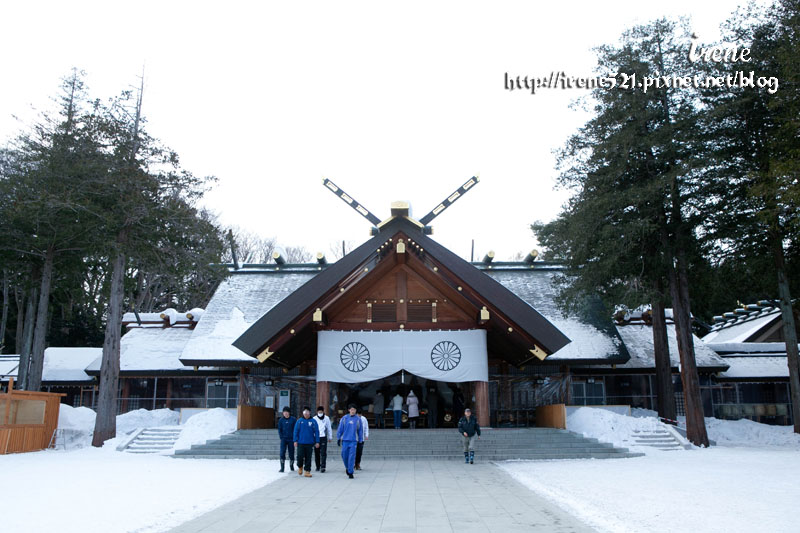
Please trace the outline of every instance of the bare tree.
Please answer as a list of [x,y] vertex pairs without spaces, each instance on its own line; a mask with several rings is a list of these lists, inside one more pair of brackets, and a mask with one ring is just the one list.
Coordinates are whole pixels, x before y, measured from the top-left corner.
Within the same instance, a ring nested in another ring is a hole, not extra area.
[[338,242],[334,242],[329,245],[329,249],[331,256],[333,260],[337,261],[353,250],[356,246],[355,241],[350,240]]

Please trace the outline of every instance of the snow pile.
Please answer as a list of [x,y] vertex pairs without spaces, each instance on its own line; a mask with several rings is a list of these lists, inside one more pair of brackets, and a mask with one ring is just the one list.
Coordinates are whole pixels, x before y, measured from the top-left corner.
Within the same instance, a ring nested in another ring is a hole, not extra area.
[[167,409],[159,409],[153,410],[140,409],[117,416],[117,434],[128,434],[139,428],[166,426],[175,426],[179,424],[180,412]]
[[[78,533],[95,532],[112,533],[168,531],[184,522],[203,514],[286,475],[278,473],[277,460],[209,460],[175,459],[158,455],[120,453],[104,448],[89,448],[66,452],[51,450],[40,452],[0,455],[0,470],[6,478],[15,480],[13,490],[4,490],[2,495],[3,515],[2,532],[43,532]],[[42,502],[47,502],[46,513],[42,507]]]
[[800,450],[800,434],[794,434],[792,426],[775,426],[758,423],[747,419],[735,420],[721,420],[714,418],[706,418],[705,422],[709,438],[715,441],[721,446],[779,446],[790,447]]
[[96,414],[93,410],[86,407],[73,407],[67,404],[60,404],[58,422],[58,429],[64,430],[62,432],[66,449],[71,449],[90,445],[95,424]]
[[583,407],[576,410],[567,417],[567,429],[590,438],[594,438],[604,442],[611,443],[619,447],[626,447],[633,450],[648,453],[656,452],[664,453],[651,448],[637,446],[634,442],[637,432],[650,432],[664,429],[664,425],[655,418],[645,417],[637,417],[621,415],[601,408]]
[[236,430],[237,426],[237,416],[226,410],[221,408],[215,408],[204,412],[194,415],[188,419],[184,425],[180,436],[174,446],[175,450],[190,448],[194,444],[201,444],[209,440],[217,439],[221,435],[230,433]]

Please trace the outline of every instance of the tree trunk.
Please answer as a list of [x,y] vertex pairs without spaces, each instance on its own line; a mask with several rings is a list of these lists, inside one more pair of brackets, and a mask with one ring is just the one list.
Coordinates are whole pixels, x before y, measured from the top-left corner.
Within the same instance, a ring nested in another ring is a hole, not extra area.
[[53,267],[55,254],[52,248],[47,251],[42,271],[42,275],[36,321],[34,329],[30,368],[28,379],[28,390],[37,391],[41,388],[45,346],[47,333],[48,319],[48,308],[52,277]]
[[687,439],[698,446],[708,447],[709,445],[705,424],[698,374],[694,352],[689,299],[688,294],[688,278],[683,254],[679,251],[676,266],[669,265],[670,286],[673,304],[673,319],[675,326],[677,341],[681,364],[681,375],[684,396],[687,432]]
[[659,416],[671,420],[677,420],[677,415],[672,378],[671,362],[670,358],[663,299],[661,295],[654,297],[651,307],[654,351],[656,372],[656,389],[658,412]]
[[2,293],[3,297],[2,316],[0,316],[0,354],[4,353],[7,321],[10,302],[9,301],[9,283],[7,270],[3,270],[3,284]]
[[34,326],[36,310],[36,303],[38,292],[35,287],[30,290],[25,313],[22,341],[20,353],[20,360],[18,374],[18,389],[25,390],[29,390],[29,373],[32,347]]
[[110,296],[100,372],[99,395],[97,403],[97,414],[93,437],[92,446],[101,447],[106,440],[116,436],[117,399],[119,384],[121,325],[124,287],[125,255],[121,247],[113,261]]
[[16,320],[15,343],[15,351],[18,355],[22,352],[24,339],[23,332],[24,334],[25,314],[25,291],[15,287],[16,314],[17,312]]
[[773,254],[778,278],[778,290],[783,327],[789,373],[790,397],[792,408],[793,424],[795,433],[800,433],[800,358],[798,354],[798,340],[793,311],[788,278],[786,270],[784,253],[780,234],[772,237]]

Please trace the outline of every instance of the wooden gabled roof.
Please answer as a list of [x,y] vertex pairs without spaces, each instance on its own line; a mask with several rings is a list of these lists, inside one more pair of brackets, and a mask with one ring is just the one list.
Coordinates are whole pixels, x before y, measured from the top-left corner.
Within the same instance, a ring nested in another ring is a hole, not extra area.
[[517,365],[534,358],[534,351],[539,358],[552,354],[570,342],[566,336],[530,305],[518,297],[501,284],[424,234],[420,225],[404,217],[395,217],[382,226],[379,233],[335,263],[329,266],[289,295],[260,318],[232,344],[250,356],[288,366],[296,364],[295,358],[279,353],[283,346],[298,348],[300,331],[310,329],[314,312],[343,296],[377,268],[386,255],[387,243],[392,239],[391,247],[396,247],[398,234],[406,237],[409,255],[413,254],[439,276],[446,277],[444,281],[470,302],[478,309],[485,305],[489,308],[495,328],[502,327],[515,337],[512,342],[525,347],[519,351],[529,357],[519,355],[513,358]]

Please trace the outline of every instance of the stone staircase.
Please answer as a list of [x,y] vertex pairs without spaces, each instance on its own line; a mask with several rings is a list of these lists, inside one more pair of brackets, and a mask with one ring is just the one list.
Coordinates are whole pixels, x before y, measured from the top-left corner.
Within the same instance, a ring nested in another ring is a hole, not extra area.
[[[481,440],[476,442],[476,456],[481,461],[494,461],[514,459],[532,460],[625,458],[643,455],[564,430],[545,428],[516,428],[512,429],[484,429]],[[463,460],[463,450],[457,431],[453,429],[379,430],[372,429],[364,451],[364,461],[372,459],[425,460]],[[179,450],[173,455],[177,458],[244,459],[278,459],[279,441],[277,430],[240,430],[186,450]],[[327,446],[329,459],[338,460],[340,449],[334,441]]]
[[123,451],[127,453],[164,453],[171,450],[181,433],[182,429],[180,426],[170,427],[145,428],[135,433],[132,438],[118,448],[119,451]]
[[638,446],[645,446],[660,449],[666,451],[673,451],[686,449],[688,444],[684,439],[680,438],[671,432],[668,428],[664,428],[646,432],[634,432],[633,436],[634,440],[628,444]]

